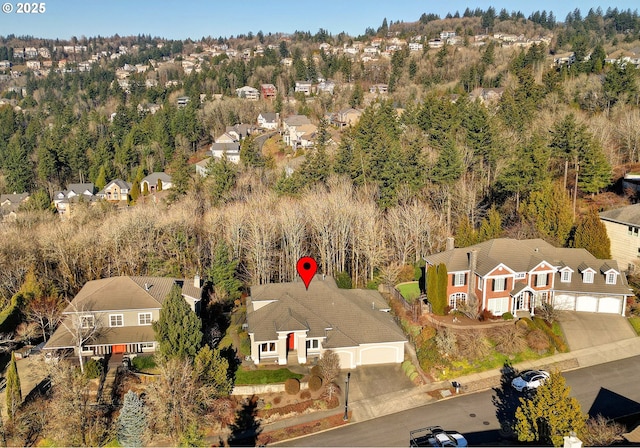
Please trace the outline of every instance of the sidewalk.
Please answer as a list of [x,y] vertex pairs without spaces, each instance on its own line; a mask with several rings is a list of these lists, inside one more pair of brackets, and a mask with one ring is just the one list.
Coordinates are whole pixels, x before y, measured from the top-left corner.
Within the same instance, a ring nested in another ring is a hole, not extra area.
[[[445,398],[457,395],[451,392],[451,381],[441,381],[388,394],[384,394],[348,403],[351,414],[350,423],[357,423],[414,408]],[[640,338],[635,337],[598,346],[581,349],[567,353],[560,353],[543,359],[519,363],[512,366],[518,370],[523,370],[537,368],[555,369],[566,371],[600,364],[640,355]],[[461,394],[485,390],[499,386],[501,375],[500,368],[464,376],[453,379],[462,385]],[[344,412],[344,401],[339,408],[320,412],[316,412],[278,421],[264,426],[262,432],[268,432],[300,424],[318,420]]]

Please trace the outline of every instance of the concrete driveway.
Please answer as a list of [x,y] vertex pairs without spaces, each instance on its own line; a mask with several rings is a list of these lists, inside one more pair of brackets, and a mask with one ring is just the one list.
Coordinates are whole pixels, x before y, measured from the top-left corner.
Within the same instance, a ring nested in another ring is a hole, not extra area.
[[382,364],[384,365],[362,366],[358,366],[356,369],[348,371],[342,371],[338,381],[343,393],[345,388],[345,379],[348,372],[351,373],[349,384],[349,402],[352,403],[365,399],[369,399],[377,396],[395,392],[398,392],[415,387],[414,383],[404,374],[400,364]]
[[566,337],[569,347],[572,351],[637,337],[635,332],[625,317],[619,315],[598,313],[579,312],[571,311],[561,311],[558,319]]

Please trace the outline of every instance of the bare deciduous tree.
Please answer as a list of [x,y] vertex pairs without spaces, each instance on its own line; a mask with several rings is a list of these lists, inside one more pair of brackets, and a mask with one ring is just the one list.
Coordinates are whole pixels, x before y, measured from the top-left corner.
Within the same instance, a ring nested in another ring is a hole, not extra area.
[[71,301],[68,302],[72,312],[68,313],[61,321],[61,325],[68,333],[77,351],[81,372],[84,373],[84,361],[82,353],[84,345],[92,340],[100,334],[104,330],[105,326],[101,315],[91,310],[91,306],[88,304],[79,305],[75,304]]

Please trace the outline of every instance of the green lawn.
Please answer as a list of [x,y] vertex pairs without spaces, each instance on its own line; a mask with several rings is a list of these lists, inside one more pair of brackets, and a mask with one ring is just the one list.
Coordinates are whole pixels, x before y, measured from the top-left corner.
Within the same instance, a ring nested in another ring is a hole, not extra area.
[[397,285],[397,288],[405,299],[409,302],[412,302],[419,297],[420,294],[418,282],[405,283]]
[[629,321],[632,326],[634,329],[637,335],[640,335],[640,316],[631,316],[630,318],[629,316]]
[[235,383],[239,385],[264,384],[281,383],[290,378],[302,379],[303,375],[294,373],[285,368],[274,370],[261,369],[248,371],[241,368],[240,367],[236,373],[236,378]]

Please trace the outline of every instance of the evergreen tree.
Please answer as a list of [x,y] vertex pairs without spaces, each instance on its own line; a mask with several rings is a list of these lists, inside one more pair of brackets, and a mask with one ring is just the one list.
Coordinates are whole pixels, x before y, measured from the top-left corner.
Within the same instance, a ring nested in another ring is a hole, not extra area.
[[584,427],[586,418],[582,413],[580,404],[575,397],[570,397],[570,389],[566,384],[564,377],[557,372],[551,374],[550,378],[536,390],[532,397],[520,397],[520,405],[515,412],[516,422],[515,429],[520,442],[533,442],[537,444],[552,444],[558,447],[564,444],[564,436],[568,436],[571,432],[580,433]]
[[611,259],[610,240],[607,233],[606,227],[600,219],[596,208],[591,208],[586,216],[582,218],[576,227],[573,242],[573,247],[586,249],[588,251],[598,259]]
[[578,177],[578,187],[584,192],[593,195],[601,190],[611,184],[612,174],[612,170],[599,143],[595,139],[591,139],[581,148],[579,156],[580,163]]
[[250,137],[245,138],[242,142],[240,150],[240,159],[242,163],[246,166],[253,167],[265,167],[265,159],[260,150],[260,149],[255,141],[254,137],[250,136]]
[[117,420],[117,439],[121,446],[136,447],[143,446],[143,436],[147,426],[147,413],[143,400],[134,392],[130,390],[124,396],[123,405]]
[[503,231],[502,226],[502,220],[500,214],[496,208],[492,206],[489,211],[486,217],[482,219],[479,230],[478,235],[478,241],[480,242],[498,238],[502,235]]
[[203,336],[201,320],[189,306],[182,296],[180,287],[176,284],[172,288],[170,292],[163,302],[158,321],[152,323],[158,345],[158,352],[164,359],[194,357],[200,348]]
[[9,191],[19,193],[33,191],[33,174],[32,165],[21,134],[16,132],[9,141],[6,151],[6,158],[4,161],[4,165],[6,176],[7,186]]
[[437,286],[436,301],[437,307],[434,307],[434,313],[441,315],[445,314],[448,303],[447,289],[448,285],[448,274],[446,266],[444,263],[440,263],[437,267]]
[[6,376],[6,402],[8,418],[12,421],[15,416],[17,410],[22,402],[21,386],[16,363],[15,352],[12,352],[11,357]]
[[207,164],[208,176],[211,186],[209,190],[213,206],[227,202],[230,198],[230,194],[235,186],[238,174],[238,170],[236,165],[223,156],[223,159],[218,159],[213,156]]
[[182,151],[176,151],[168,171],[171,171],[172,181],[171,195],[173,200],[174,199],[179,196],[185,195],[188,192],[191,180],[190,171],[186,154]]
[[209,398],[216,398],[228,396],[232,389],[232,382],[229,377],[229,363],[226,358],[222,356],[219,349],[212,349],[206,344],[198,353],[194,360],[194,374],[203,386]]
[[437,267],[434,265],[428,265],[426,272],[426,290],[427,298],[432,307],[431,311],[435,314],[442,314],[444,307],[438,301],[438,284]]
[[548,181],[543,184],[541,189],[531,193],[528,199],[522,203],[519,212],[522,219],[532,224],[538,231],[541,237],[554,240],[559,244],[563,245],[566,243],[573,225],[573,214],[571,202],[564,188],[559,184]]
[[213,284],[214,292],[218,300],[232,302],[241,297],[241,291],[242,283],[237,277],[237,269],[239,261],[235,259],[232,259],[229,248],[223,240],[217,243],[212,264],[206,274],[207,280]]
[[[135,178],[132,183],[132,187],[129,194],[131,201],[131,202],[135,203],[140,195],[141,194],[140,187],[140,182],[138,178],[136,176],[136,180]],[[147,183],[145,183],[145,189],[147,189]]]
[[455,243],[456,247],[467,247],[479,243],[477,232],[469,219],[461,219],[455,231]]

